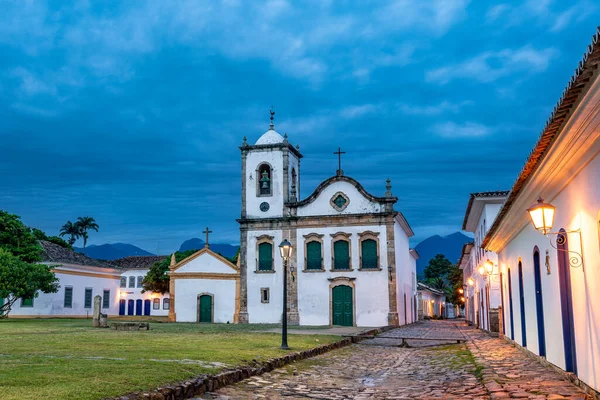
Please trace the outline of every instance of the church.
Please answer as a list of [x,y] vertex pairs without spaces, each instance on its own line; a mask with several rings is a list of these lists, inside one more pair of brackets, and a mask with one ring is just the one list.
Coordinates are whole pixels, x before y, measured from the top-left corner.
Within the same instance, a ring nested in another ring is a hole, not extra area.
[[[240,236],[239,272],[240,276],[239,307],[235,320],[241,323],[281,323],[283,303],[283,262],[277,246],[286,238],[294,248],[287,272],[287,292],[288,320],[290,324],[311,325],[374,326],[407,324],[416,320],[416,251],[409,249],[409,238],[414,234],[402,213],[393,208],[399,199],[392,194],[390,180],[386,182],[384,195],[380,197],[368,193],[360,183],[344,174],[340,164],[335,175],[325,180],[305,199],[298,199],[301,185],[301,154],[298,146],[294,147],[288,140],[287,135],[281,136],[274,128],[272,111],[270,128],[251,146],[245,137],[240,149],[242,161]],[[338,156],[344,153],[338,149]]]

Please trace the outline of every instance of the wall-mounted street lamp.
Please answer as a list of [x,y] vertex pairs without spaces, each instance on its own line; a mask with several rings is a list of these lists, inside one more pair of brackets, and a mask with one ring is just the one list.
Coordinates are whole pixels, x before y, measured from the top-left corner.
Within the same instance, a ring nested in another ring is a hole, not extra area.
[[542,234],[546,236],[552,235],[556,236],[556,245],[549,239],[551,246],[560,251],[569,253],[569,262],[571,267],[578,267],[583,266],[583,258],[581,253],[563,248],[563,247],[567,242],[567,234],[575,234],[579,235],[579,242],[581,246],[581,233],[580,229],[571,231],[551,232],[554,222],[556,207],[549,203],[545,203],[541,195],[538,199],[536,204],[527,209],[528,214],[535,229]]
[[293,247],[290,242],[286,239],[284,239],[279,246],[282,259],[283,259],[283,303],[282,326],[282,343],[281,348],[285,350],[289,350],[289,347],[287,343],[287,270],[289,259],[292,257]]
[[488,275],[492,275],[492,274],[494,267],[494,263],[490,260],[488,259],[485,263],[484,265],[486,270],[488,274]]
[[392,281],[393,279],[393,274],[392,276],[393,269],[391,265],[389,266],[388,267],[389,280]]
[[465,291],[461,288],[459,288],[458,291],[459,294],[463,294],[464,292]]
[[468,278],[467,282],[469,286],[473,286],[475,282],[474,281],[471,277],[469,278]]

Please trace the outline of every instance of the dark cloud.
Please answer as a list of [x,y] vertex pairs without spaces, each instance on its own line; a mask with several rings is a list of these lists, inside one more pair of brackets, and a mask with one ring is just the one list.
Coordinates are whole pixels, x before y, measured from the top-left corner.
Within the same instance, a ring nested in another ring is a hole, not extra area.
[[7,2],[0,17],[0,133],[0,207],[23,216],[24,221],[54,234],[65,221],[84,214],[95,216],[102,229],[90,242],[125,241],[155,251],[171,251],[210,224],[218,240],[235,243],[240,238],[235,220],[240,210],[240,145],[244,135],[252,143],[268,128],[268,107],[276,105],[278,130],[300,145],[303,155],[301,196],[307,196],[337,168],[333,151],[340,145],[346,152],[343,170],[363,183],[368,190],[380,196],[385,190],[385,179],[390,177],[399,200],[398,209],[404,212],[419,238],[459,230],[470,191],[509,189],[588,43],[600,11],[584,0],[568,5],[544,2],[505,3],[502,7],[464,1],[407,2],[403,0],[353,7],[324,2],[297,4],[280,0],[254,6],[242,2],[200,3],[194,1],[126,3]]

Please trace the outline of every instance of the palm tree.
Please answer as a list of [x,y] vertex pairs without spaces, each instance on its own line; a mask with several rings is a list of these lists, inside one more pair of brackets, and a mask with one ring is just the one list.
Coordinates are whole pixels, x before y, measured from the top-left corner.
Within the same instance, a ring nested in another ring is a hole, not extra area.
[[66,236],[70,236],[68,242],[71,246],[72,246],[81,235],[81,233],[79,227],[76,223],[72,223],[71,221],[67,221],[61,228],[59,236],[60,235],[61,237]]
[[83,254],[85,254],[85,248],[87,243],[88,235],[88,230],[93,230],[98,232],[99,228],[98,224],[95,221],[93,217],[89,217],[85,216],[86,217],[79,217],[75,225],[79,228],[80,235],[83,239],[84,243],[83,244]]

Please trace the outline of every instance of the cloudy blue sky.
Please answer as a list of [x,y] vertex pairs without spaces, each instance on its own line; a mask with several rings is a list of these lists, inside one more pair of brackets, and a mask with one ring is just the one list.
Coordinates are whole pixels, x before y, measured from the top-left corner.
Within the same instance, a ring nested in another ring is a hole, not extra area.
[[375,195],[384,194],[386,178],[391,177],[398,204],[416,233],[415,242],[434,234],[447,234],[459,230],[470,192],[509,189],[600,22],[600,7],[593,1],[470,2],[466,0],[333,2],[239,1],[155,1],[53,2],[0,0],[0,208],[21,215],[25,222],[55,235],[65,221],[85,214],[95,217],[102,230],[91,235],[91,243],[128,242],[151,251],[169,252],[210,225],[216,241],[234,243],[240,240],[236,221],[240,208],[240,153],[238,148],[245,134],[252,143],[268,128],[268,108],[276,106],[276,128],[302,147],[302,197],[309,195],[319,182],[334,174],[338,162],[332,153],[339,145],[347,152],[342,168]]

